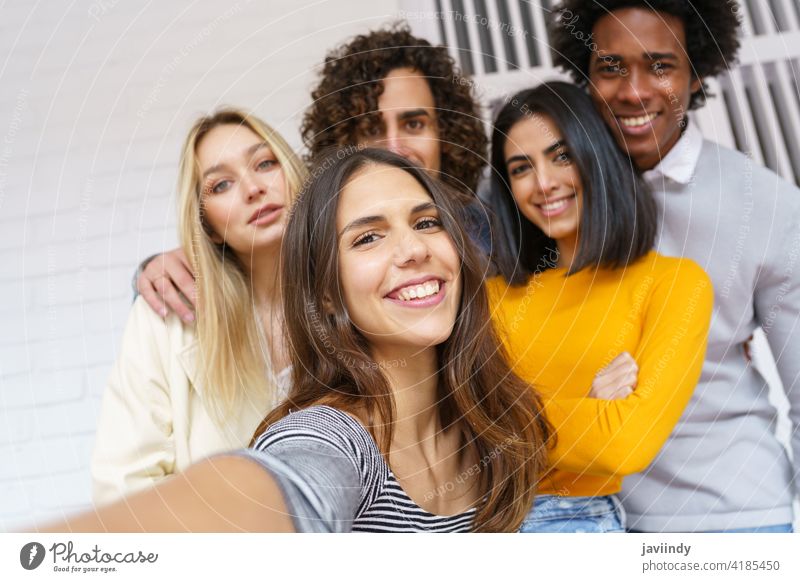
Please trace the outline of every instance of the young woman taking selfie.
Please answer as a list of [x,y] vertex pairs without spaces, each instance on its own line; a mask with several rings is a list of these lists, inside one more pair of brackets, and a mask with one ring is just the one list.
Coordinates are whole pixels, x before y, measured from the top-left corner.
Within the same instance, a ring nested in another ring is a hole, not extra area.
[[212,457],[148,491],[50,527],[53,531],[517,531],[530,508],[551,437],[537,393],[510,370],[492,325],[482,277],[484,264],[463,230],[463,209],[445,191],[445,187],[399,156],[382,150],[367,149],[355,152],[330,152],[312,171],[313,178],[299,196],[286,230],[282,252],[282,278],[288,346],[292,367],[292,387],[287,401],[266,417],[250,451]]

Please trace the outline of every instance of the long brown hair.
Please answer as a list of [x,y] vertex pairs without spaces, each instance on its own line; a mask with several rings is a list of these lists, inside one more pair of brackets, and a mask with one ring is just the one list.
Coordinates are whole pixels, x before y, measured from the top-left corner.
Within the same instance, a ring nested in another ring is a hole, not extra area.
[[485,265],[461,226],[465,220],[463,207],[446,187],[398,155],[377,149],[328,152],[311,171],[311,178],[299,196],[285,232],[282,254],[282,276],[287,336],[293,367],[293,385],[287,401],[267,415],[255,435],[293,410],[325,403],[365,418],[384,455],[388,454],[395,414],[394,400],[386,376],[370,355],[366,339],[351,322],[340,290],[336,217],[339,195],[345,185],[359,170],[373,163],[406,170],[424,187],[438,208],[444,230],[450,235],[460,257],[462,285],[459,311],[451,336],[439,346],[439,412],[442,428],[457,427],[462,433],[467,446],[474,447],[481,464],[480,485],[485,496],[477,510],[474,526],[477,531],[516,531],[532,505],[537,481],[546,463],[546,446],[553,432],[543,415],[541,401],[532,388],[511,371],[503,348],[493,328],[483,280]]

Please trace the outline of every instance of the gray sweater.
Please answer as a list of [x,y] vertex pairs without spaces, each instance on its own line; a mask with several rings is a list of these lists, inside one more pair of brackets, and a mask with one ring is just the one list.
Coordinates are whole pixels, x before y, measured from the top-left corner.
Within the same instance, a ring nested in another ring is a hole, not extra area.
[[[798,473],[800,452],[800,190],[742,154],[704,140],[691,124],[680,140],[656,168],[645,174],[663,211],[658,250],[665,255],[690,257],[708,272],[716,290],[706,359],[698,386],[679,423],[659,455],[644,473],[625,478],[622,495],[629,528],[644,531],[697,531],[773,525],[792,522],[793,479]],[[767,383],[747,360],[743,346],[758,325],[764,329],[791,407],[793,467],[785,449],[775,437],[776,411],[768,401]]]

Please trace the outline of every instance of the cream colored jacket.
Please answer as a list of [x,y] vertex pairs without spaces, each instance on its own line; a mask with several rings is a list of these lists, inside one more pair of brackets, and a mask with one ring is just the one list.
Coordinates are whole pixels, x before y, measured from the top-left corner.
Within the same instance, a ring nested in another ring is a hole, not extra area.
[[247,446],[255,430],[265,415],[285,393],[288,382],[288,369],[283,371],[273,385],[278,385],[278,395],[260,400],[246,399],[222,427],[215,423],[204,402],[203,390],[196,376],[197,343],[193,325],[186,325],[173,313],[163,321],[140,296],[134,303],[125,331],[117,360],[112,370],[102,403],[91,467],[95,504],[106,504],[120,497],[145,488],[211,454]]

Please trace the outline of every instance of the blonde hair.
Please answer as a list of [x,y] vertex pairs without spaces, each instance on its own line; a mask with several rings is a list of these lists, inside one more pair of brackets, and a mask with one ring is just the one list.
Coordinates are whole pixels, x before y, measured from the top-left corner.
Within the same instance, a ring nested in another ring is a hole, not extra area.
[[281,165],[291,202],[299,191],[306,174],[305,168],[285,140],[268,124],[244,111],[232,108],[225,108],[197,120],[187,135],[182,151],[179,174],[178,226],[181,244],[196,278],[196,329],[199,352],[198,363],[199,377],[207,388],[202,391],[209,410],[220,424],[245,396],[257,402],[267,399],[275,400],[277,389],[269,380],[273,376],[268,352],[261,347],[266,338],[256,312],[252,286],[248,275],[230,248],[212,240],[210,228],[203,219],[203,188],[201,172],[197,158],[197,146],[210,131],[221,125],[238,125],[250,129],[268,145]]

